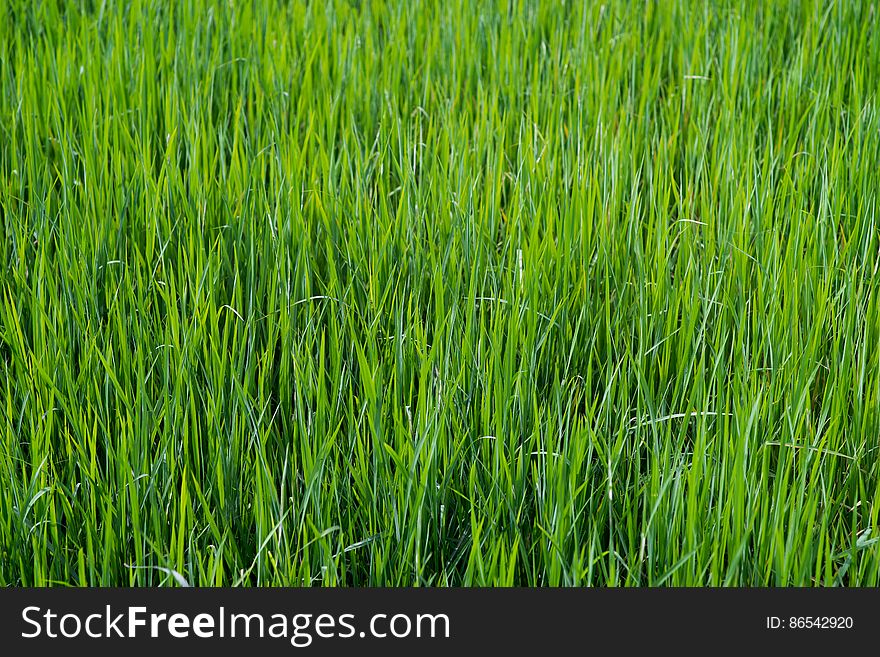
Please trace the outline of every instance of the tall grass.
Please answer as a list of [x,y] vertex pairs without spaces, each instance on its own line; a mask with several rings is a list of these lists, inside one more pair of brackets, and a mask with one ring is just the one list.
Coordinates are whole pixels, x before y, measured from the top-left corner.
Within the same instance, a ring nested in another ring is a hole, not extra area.
[[328,2],[5,0],[0,14],[0,583],[10,585],[174,585],[181,580],[207,585],[880,585],[880,216],[880,25],[872,2],[550,2],[465,0]]

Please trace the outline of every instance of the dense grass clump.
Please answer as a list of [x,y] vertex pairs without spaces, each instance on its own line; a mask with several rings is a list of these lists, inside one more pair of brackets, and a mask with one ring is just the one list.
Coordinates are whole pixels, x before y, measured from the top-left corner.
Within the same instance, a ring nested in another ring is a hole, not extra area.
[[0,582],[9,585],[173,585],[182,579],[204,585],[880,585],[880,215],[880,20],[875,2],[532,2],[525,0],[348,1],[344,2],[5,0],[0,11]]

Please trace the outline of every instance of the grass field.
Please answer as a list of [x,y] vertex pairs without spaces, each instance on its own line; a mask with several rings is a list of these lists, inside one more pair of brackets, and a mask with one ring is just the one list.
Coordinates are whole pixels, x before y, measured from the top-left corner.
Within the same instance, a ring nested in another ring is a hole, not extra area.
[[880,585],[880,104],[880,10],[874,2],[547,2],[466,0],[327,2],[4,0],[0,12],[0,581],[6,585],[788,585]]

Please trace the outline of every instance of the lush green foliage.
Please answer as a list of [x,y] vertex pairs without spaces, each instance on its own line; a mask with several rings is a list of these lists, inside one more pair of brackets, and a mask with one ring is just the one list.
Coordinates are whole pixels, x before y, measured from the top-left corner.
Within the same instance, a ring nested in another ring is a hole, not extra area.
[[880,29],[876,4],[867,1],[594,3],[459,0],[319,3],[4,0],[0,19],[0,583],[26,585],[175,585],[175,572],[193,584],[242,585],[789,585],[880,585],[880,293],[880,216]]

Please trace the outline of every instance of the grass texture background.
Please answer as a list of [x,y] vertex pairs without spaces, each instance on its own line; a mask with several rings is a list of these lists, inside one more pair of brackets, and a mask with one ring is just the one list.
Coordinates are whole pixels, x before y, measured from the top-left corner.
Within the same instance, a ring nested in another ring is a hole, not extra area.
[[880,26],[875,2],[554,2],[450,0],[345,2],[3,0],[0,13],[0,581],[4,585],[771,585],[880,585],[880,300],[877,275],[880,264]]

